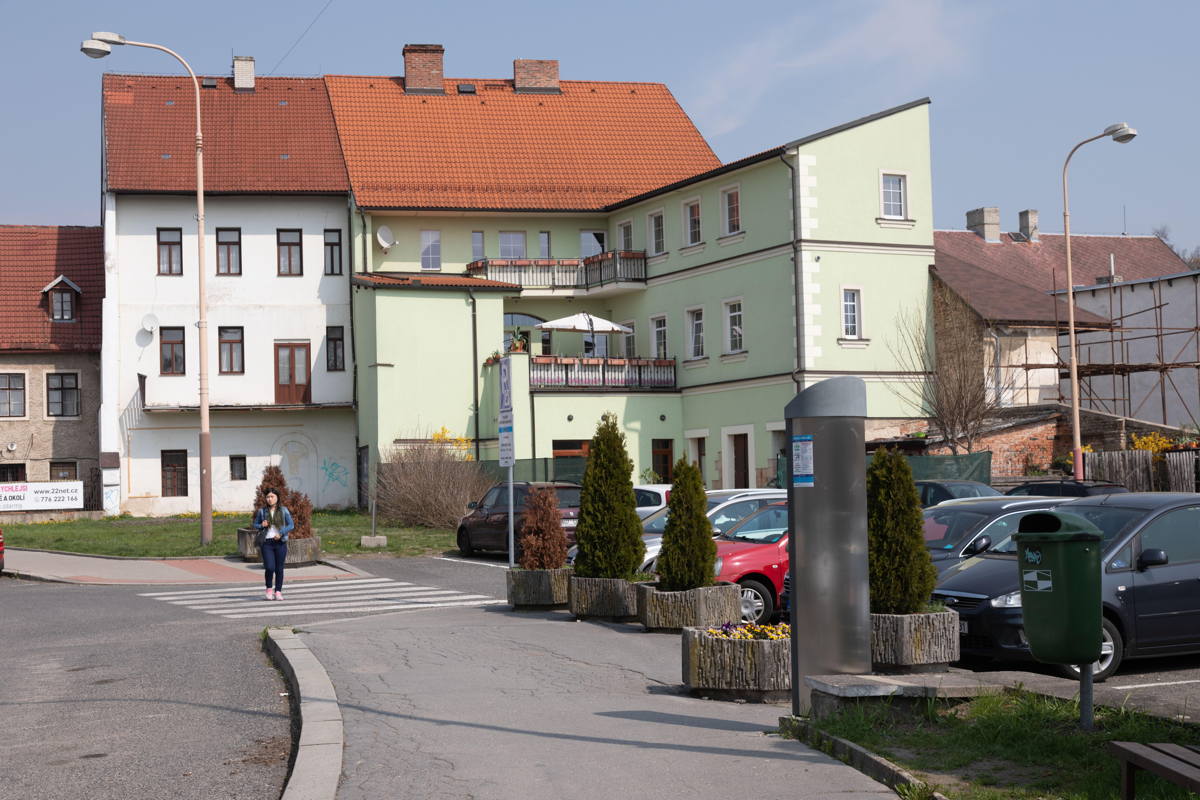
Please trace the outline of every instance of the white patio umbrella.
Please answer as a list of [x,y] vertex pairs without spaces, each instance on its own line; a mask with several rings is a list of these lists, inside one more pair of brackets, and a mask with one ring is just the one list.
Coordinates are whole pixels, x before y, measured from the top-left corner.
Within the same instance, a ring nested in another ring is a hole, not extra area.
[[632,329],[626,326],[601,318],[593,316],[585,311],[573,315],[537,324],[535,328],[543,330],[551,330],[580,332],[589,334],[594,346],[596,334],[621,333],[629,333]]

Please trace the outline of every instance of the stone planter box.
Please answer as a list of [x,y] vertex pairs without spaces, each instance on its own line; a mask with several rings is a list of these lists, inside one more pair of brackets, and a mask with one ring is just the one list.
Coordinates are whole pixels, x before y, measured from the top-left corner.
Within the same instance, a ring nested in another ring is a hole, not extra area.
[[947,670],[950,663],[958,660],[960,655],[959,617],[955,611],[904,615],[871,614],[871,649],[873,669],[880,672],[926,672]]
[[742,700],[754,702],[778,702],[790,698],[791,676],[790,639],[774,640],[736,640],[709,636],[704,628],[690,627],[682,631],[682,662],[683,682],[691,694],[725,700]]
[[684,591],[659,591],[657,583],[637,583],[637,607],[638,621],[650,631],[676,632],[689,627],[718,627],[726,622],[739,623],[742,613],[739,585],[726,583]]
[[545,609],[566,608],[568,601],[568,583],[573,570],[569,568],[557,569],[511,569],[506,572],[507,595],[508,602],[515,609]]
[[[288,551],[285,561],[285,566],[304,565],[315,563],[320,560],[321,549],[319,536],[314,536],[306,539],[288,538]],[[257,563],[261,561],[261,555],[254,543],[256,531],[253,527],[246,527],[237,529],[239,552],[244,561]]]
[[569,579],[568,590],[568,603],[570,612],[579,619],[595,618],[620,622],[637,620],[637,584],[623,579],[587,578],[572,575]]

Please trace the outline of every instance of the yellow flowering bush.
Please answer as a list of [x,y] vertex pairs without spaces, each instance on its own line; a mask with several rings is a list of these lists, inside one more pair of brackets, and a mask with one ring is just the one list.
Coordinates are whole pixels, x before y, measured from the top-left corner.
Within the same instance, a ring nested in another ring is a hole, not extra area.
[[709,636],[726,639],[749,640],[782,640],[790,638],[790,624],[782,623],[770,625],[746,624],[725,623],[720,628],[709,628],[705,631]]
[[1131,434],[1131,440],[1133,449],[1149,451],[1157,455],[1172,446],[1171,440],[1159,432],[1155,431],[1144,435]]
[[464,436],[456,436],[443,425],[439,430],[433,433],[430,439],[433,444],[449,449],[460,459],[466,461],[474,461],[474,456],[470,451],[472,446],[470,440]]

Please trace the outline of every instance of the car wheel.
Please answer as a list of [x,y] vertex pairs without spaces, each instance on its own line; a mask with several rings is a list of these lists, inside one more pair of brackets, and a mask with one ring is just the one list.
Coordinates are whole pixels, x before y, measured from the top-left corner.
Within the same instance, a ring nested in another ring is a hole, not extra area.
[[[1092,664],[1093,676],[1093,682],[1098,683],[1104,681],[1117,671],[1123,659],[1123,639],[1115,624],[1106,617],[1102,619],[1102,637],[1100,658]],[[1081,675],[1077,665],[1061,665],[1060,670],[1066,677],[1077,680]]]
[[762,583],[753,579],[746,579],[740,583],[741,591],[742,621],[747,623],[764,624],[770,620],[774,613],[774,598],[770,590]]
[[460,552],[464,556],[469,556],[473,555],[475,551],[470,542],[469,534],[466,529],[459,529],[457,536],[457,546]]

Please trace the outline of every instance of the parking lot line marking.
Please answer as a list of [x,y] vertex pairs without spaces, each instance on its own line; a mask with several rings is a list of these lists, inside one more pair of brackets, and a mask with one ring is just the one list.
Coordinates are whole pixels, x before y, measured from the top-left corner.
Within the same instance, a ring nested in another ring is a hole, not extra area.
[[1113,689],[1120,690],[1124,690],[1156,687],[1200,683],[1200,679],[1187,680],[1164,682],[1151,683],[1123,686],[1114,686]]
[[454,563],[461,563],[477,565],[497,568],[508,569],[508,565],[476,561],[454,558],[433,556],[433,558]]

